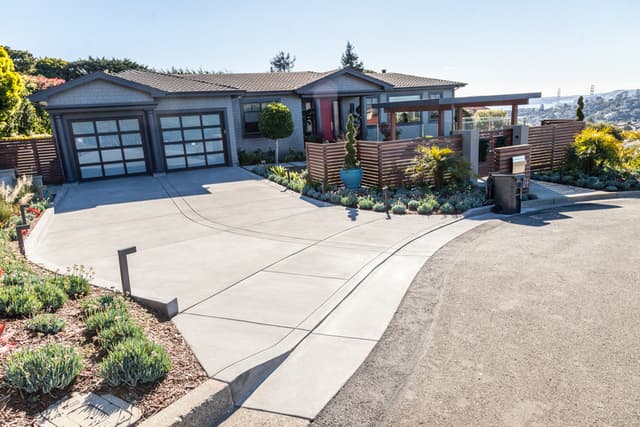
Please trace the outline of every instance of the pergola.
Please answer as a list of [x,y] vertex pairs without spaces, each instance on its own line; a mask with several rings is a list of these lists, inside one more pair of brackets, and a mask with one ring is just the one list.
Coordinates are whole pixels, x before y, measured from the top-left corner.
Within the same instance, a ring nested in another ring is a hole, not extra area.
[[[456,115],[456,129],[460,129],[462,125],[462,113],[464,107],[511,106],[511,124],[517,124],[518,116],[518,105],[528,105],[531,98],[541,98],[541,92],[532,93],[510,94],[451,98],[429,99],[408,101],[392,102],[384,102],[372,105],[373,108],[383,108],[387,113],[432,111],[438,111],[438,136],[444,136],[444,111],[454,111]],[[391,136],[392,141],[396,139],[396,114],[390,114]]]

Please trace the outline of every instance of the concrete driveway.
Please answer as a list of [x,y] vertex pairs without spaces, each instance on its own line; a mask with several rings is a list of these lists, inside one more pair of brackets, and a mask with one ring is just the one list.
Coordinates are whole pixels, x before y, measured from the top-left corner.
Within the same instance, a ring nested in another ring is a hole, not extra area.
[[[294,409],[311,419],[341,386],[365,357],[382,334],[406,288],[427,257],[423,252],[394,258],[385,277],[369,277],[370,273],[392,257],[401,245],[421,234],[458,220],[454,217],[394,216],[389,219],[383,214],[359,211],[306,200],[240,168],[223,168],[169,174],[165,176],[119,179],[68,186],[62,200],[56,203],[55,212],[43,221],[28,254],[34,261],[60,267],[81,264],[94,269],[98,284],[120,288],[116,250],[135,245],[138,251],[129,260],[133,293],[163,299],[177,297],[180,313],[174,320],[210,377],[230,383],[236,400],[241,400],[302,340],[309,338],[313,354],[345,352],[351,357],[335,362],[340,366],[329,387],[319,387],[320,396],[311,408]],[[366,279],[377,283],[354,295],[357,299],[343,310],[335,310]],[[321,337],[309,337],[323,322]],[[268,400],[253,403],[275,410]],[[476,224],[467,224],[455,232],[460,233]]]
[[640,239],[640,199],[624,199],[577,205],[486,223],[452,241],[428,261],[414,280],[383,338],[353,377],[315,420],[316,425],[617,425],[639,425],[640,421],[640,311],[640,253],[637,246]]

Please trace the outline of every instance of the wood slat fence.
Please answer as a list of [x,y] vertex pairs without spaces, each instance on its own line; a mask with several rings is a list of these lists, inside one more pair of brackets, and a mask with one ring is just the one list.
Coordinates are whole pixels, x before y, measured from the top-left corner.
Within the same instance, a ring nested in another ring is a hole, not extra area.
[[42,176],[44,184],[63,184],[64,178],[55,142],[52,136],[38,137],[22,140],[0,139],[0,169],[15,169],[17,176],[25,175],[29,175],[33,176],[38,175]]
[[496,148],[504,146],[511,146],[512,144],[513,133],[512,129],[501,129],[499,130],[479,132],[479,137],[481,144],[479,148],[481,150],[486,149],[486,156],[484,161],[479,159],[478,166],[478,176],[486,176],[491,172],[495,162],[495,152]]
[[[462,137],[457,135],[448,137],[426,138],[419,138],[407,140],[383,141],[358,141],[358,153],[363,171],[363,184],[381,188],[385,186],[401,186],[406,180],[405,174],[406,169],[415,163],[416,149],[420,146],[434,146],[450,148],[459,155],[462,155]],[[307,159],[307,166],[309,174],[312,178],[327,185],[341,185],[339,173],[343,166],[344,148],[344,142],[339,142],[321,144],[309,142],[305,143]]]
[[564,161],[567,149],[574,141],[577,134],[584,129],[586,123],[575,121],[557,121],[545,121],[542,126],[534,127],[529,127],[528,143],[531,147],[531,170],[534,172],[555,170],[561,167]]

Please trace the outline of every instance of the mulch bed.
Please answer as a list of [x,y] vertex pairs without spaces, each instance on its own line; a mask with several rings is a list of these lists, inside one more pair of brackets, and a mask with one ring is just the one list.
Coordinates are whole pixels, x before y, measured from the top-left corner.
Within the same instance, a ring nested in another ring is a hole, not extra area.
[[[199,385],[208,377],[189,347],[173,323],[165,318],[133,301],[129,301],[129,310],[132,317],[145,331],[149,339],[162,345],[171,357],[172,369],[161,381],[155,384],[140,384],[134,388],[126,386],[112,387],[105,383],[98,374],[99,364],[104,354],[93,342],[91,337],[87,335],[84,322],[81,317],[80,304],[81,300],[70,300],[54,314],[66,319],[67,324],[62,331],[54,335],[33,334],[24,328],[25,319],[0,319],[8,324],[5,332],[14,332],[13,340],[19,345],[14,350],[29,347],[38,347],[47,343],[58,343],[75,346],[83,355],[84,369],[70,386],[64,390],[59,390],[46,395],[23,395],[18,391],[0,387],[0,426],[19,426],[36,425],[36,415],[58,400],[73,392],[92,392],[98,394],[110,393],[138,407],[143,413],[143,420],[166,407]],[[94,287],[88,297],[109,293],[108,290]],[[34,271],[45,272],[42,268],[32,264]],[[0,363],[6,355],[0,357]]]

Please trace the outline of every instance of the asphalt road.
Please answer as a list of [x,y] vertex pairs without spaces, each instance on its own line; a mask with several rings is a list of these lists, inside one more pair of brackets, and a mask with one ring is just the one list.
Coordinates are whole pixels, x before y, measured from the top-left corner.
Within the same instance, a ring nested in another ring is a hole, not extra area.
[[510,220],[489,222],[459,237],[436,253],[417,275],[387,331],[363,365],[313,422],[317,425],[640,425],[640,199],[627,199],[571,206]]

